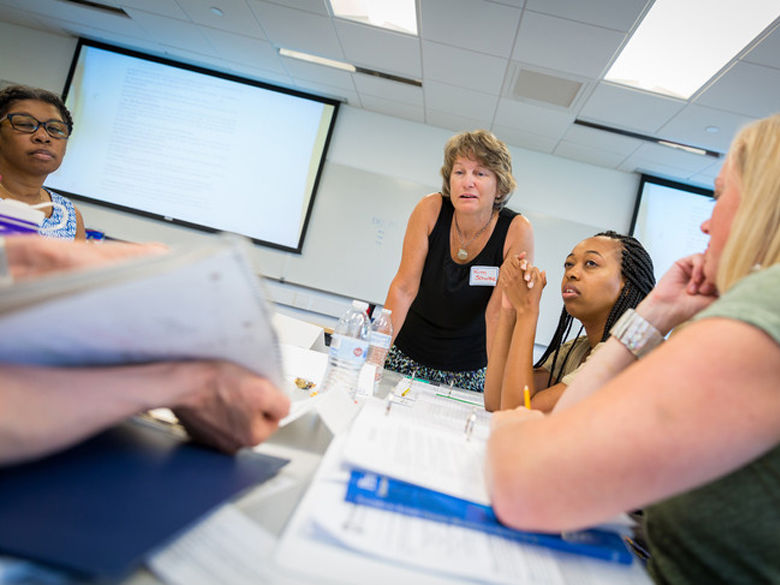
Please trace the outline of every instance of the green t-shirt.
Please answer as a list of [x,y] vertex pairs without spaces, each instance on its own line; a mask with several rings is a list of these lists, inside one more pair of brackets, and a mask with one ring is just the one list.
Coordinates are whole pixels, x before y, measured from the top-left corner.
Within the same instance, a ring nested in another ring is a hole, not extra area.
[[[657,583],[679,585],[780,583],[780,444],[764,455],[726,476],[701,487],[671,498],[645,509],[645,529],[651,554],[648,570]],[[730,318],[748,323],[764,331],[780,344],[780,265],[776,265],[740,280],[720,299],[696,316],[696,320],[712,317]]]

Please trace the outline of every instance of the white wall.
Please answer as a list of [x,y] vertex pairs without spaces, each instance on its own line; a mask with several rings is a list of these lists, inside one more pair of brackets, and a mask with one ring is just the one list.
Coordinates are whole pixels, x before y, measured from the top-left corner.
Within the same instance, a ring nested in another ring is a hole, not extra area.
[[[563,227],[568,222],[626,232],[630,223],[639,176],[510,146],[518,188],[510,202],[511,208],[560,220]],[[341,107],[324,171],[342,166],[375,174],[378,184],[388,179],[408,181],[436,191],[442,182],[439,175],[444,143],[452,134],[450,131],[345,106]],[[23,83],[61,93],[77,40],[0,22],[0,80]],[[155,240],[179,245],[206,237],[203,233],[94,205],[79,203],[87,225],[105,231],[108,235],[131,240]],[[337,315],[349,300],[343,297],[324,294],[312,289],[326,288],[309,281],[306,287],[272,286],[273,298],[299,309],[330,315],[319,320],[325,325],[333,325],[332,315]],[[285,266],[299,261],[288,253],[257,247],[256,258],[265,273],[284,278]],[[376,290],[384,291],[398,265],[386,266]],[[414,205],[413,200],[399,202],[399,216],[406,218]],[[382,302],[385,294],[373,291],[369,302]],[[386,241],[385,245],[397,245],[400,256],[400,241]],[[316,205],[312,223],[316,223]],[[373,196],[370,191],[365,193],[366,198]]]

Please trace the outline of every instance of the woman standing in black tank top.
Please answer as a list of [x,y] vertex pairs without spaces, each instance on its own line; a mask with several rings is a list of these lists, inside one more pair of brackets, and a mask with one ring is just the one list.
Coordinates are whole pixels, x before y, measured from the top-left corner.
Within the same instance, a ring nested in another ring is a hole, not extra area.
[[428,195],[417,204],[409,219],[404,239],[401,263],[388,291],[385,307],[392,309],[392,320],[396,336],[385,366],[401,373],[477,391],[483,391],[485,370],[493,332],[498,316],[500,297],[495,291],[499,267],[507,256],[524,254],[531,261],[533,253],[533,235],[530,222],[524,217],[503,207],[517,185],[512,175],[511,158],[507,146],[488,131],[479,130],[456,135],[447,142],[441,172],[443,179],[442,192]]

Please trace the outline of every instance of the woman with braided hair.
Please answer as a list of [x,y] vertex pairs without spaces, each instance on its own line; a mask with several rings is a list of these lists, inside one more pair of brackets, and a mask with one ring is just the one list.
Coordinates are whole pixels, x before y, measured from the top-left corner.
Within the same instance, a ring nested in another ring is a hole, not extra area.
[[[564,262],[565,269],[561,289],[564,306],[557,328],[545,352],[536,364],[532,364],[533,347],[542,288],[546,285],[546,274],[532,266],[521,256],[509,257],[502,266],[498,284],[502,291],[501,311],[487,371],[485,387],[485,407],[491,411],[516,407],[524,403],[524,386],[529,387],[532,407],[546,412],[551,410],[586,359],[608,338],[610,329],[627,309],[636,307],[654,286],[653,265],[649,254],[635,238],[606,230],[577,244]],[[582,326],[574,339],[567,341],[574,319],[578,319]]]

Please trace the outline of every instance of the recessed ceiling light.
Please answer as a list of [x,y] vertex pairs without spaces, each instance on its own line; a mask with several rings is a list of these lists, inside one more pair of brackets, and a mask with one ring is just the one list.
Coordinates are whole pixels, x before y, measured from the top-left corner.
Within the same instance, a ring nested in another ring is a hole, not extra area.
[[278,51],[280,56],[287,57],[329,67],[335,68],[354,73],[356,71],[356,67],[351,64],[314,55],[284,48],[279,48]]
[[710,0],[656,0],[604,78],[609,81],[679,98],[688,99],[777,18],[780,14],[780,7],[777,0],[742,0],[738,2],[720,2],[716,8]]
[[216,6],[212,6],[211,8],[210,6],[210,11],[215,15],[220,17],[224,16],[224,11]]
[[422,87],[422,81],[417,79],[408,78],[393,74],[358,66],[348,63],[288,49],[279,47],[278,52],[280,56],[291,58],[338,69],[353,73],[358,73],[372,76],[395,82],[403,83],[417,87]]
[[415,0],[330,0],[331,7],[335,16],[395,31],[414,35],[418,35]]

